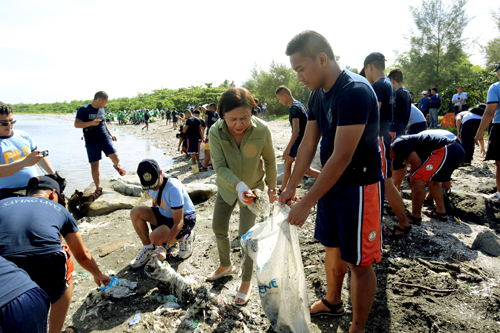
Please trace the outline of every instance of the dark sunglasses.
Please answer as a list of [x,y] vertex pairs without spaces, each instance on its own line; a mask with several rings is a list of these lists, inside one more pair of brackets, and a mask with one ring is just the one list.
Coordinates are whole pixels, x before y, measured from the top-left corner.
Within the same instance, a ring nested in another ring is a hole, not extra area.
[[12,125],[16,123],[16,120],[13,120],[9,121],[2,121],[0,122],[0,126],[7,126]]

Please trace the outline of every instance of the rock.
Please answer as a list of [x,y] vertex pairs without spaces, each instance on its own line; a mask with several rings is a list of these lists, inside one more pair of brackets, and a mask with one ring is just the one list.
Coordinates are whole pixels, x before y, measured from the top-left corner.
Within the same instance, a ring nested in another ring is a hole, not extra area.
[[98,246],[99,254],[100,257],[103,257],[119,249],[123,248],[125,244],[129,243],[133,243],[131,241],[120,239],[115,239],[105,244]]
[[199,202],[207,200],[217,193],[217,187],[216,185],[208,184],[204,184],[195,183],[191,184],[186,184],[184,185],[188,194],[193,202]]
[[478,185],[476,189],[477,192],[485,194],[491,194],[496,192],[496,183],[494,182],[486,182],[488,183],[483,183]]
[[450,199],[456,207],[452,215],[459,217],[463,220],[485,225],[493,226],[492,223],[498,223],[500,216],[500,203],[489,200],[483,196],[476,193],[454,190],[451,193]]
[[144,191],[142,197],[126,196],[116,192],[107,190],[105,189],[100,197],[95,201],[89,205],[84,205],[82,208],[82,212],[87,216],[94,216],[103,215],[119,209],[130,209],[139,204],[150,198],[148,194]]
[[500,256],[500,238],[491,231],[489,230],[483,230],[477,235],[472,245],[472,249],[480,250],[488,254],[495,256]]
[[112,189],[124,195],[130,196],[141,197],[143,192],[142,187],[138,178],[134,176],[134,179],[119,179],[112,185]]

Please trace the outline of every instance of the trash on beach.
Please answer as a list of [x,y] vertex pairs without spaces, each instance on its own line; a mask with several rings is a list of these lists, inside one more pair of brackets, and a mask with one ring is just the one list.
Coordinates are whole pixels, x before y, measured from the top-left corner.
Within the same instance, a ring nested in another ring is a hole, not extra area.
[[249,210],[254,214],[257,216],[261,216],[265,217],[269,216],[270,212],[270,203],[268,194],[264,191],[258,190],[260,189],[253,189],[252,191],[256,197],[254,199],[251,204],[248,205]]
[[114,298],[122,298],[130,296],[136,294],[131,291],[137,287],[137,282],[132,282],[125,279],[120,279],[116,277],[111,277],[111,282],[106,286],[102,286],[100,290],[103,291],[104,296],[110,296]]
[[180,307],[180,305],[176,303],[172,302],[167,302],[167,303],[160,305],[153,313],[153,314],[158,315],[160,315],[166,312],[178,312],[182,310],[178,310]]
[[139,311],[139,312],[135,314],[134,318],[129,321],[129,326],[132,326],[140,322],[141,316],[141,311]]
[[157,294],[153,294],[148,297],[159,302],[160,303],[166,303],[168,302],[173,303],[177,303],[177,301],[178,301],[176,297],[172,295],[164,295],[159,293]]

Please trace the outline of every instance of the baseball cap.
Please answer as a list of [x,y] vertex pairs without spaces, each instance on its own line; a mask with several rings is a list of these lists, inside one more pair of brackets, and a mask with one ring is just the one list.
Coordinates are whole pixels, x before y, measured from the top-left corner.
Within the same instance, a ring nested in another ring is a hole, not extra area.
[[499,62],[494,70],[494,72],[498,72],[496,71],[500,70],[500,62]]
[[374,61],[381,60],[386,61],[385,57],[382,53],[378,52],[373,52],[370,54],[365,58],[363,67],[364,67],[368,64]]
[[59,203],[60,203],[64,206],[66,206],[66,202],[62,196],[61,197],[59,184],[53,179],[47,176],[41,176],[39,177],[32,177],[29,181],[26,190],[26,195],[32,190],[36,189],[55,190],[56,190],[57,193],[59,197]]
[[193,113],[196,114],[200,114],[200,111],[198,110],[194,110]]
[[160,172],[161,170],[157,162],[153,159],[144,159],[139,163],[137,171],[143,190],[155,189],[158,185]]
[[425,89],[424,92],[423,90],[421,94],[427,94],[427,91]]

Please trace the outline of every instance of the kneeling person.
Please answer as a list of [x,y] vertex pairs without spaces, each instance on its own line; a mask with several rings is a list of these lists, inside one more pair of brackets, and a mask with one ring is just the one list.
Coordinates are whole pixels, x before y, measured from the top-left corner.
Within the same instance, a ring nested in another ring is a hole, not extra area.
[[[192,253],[192,242],[196,236],[193,230],[196,222],[195,208],[187,192],[180,181],[175,178],[165,178],[157,162],[151,159],[144,159],[139,165],[137,170],[143,189],[147,191],[153,199],[153,207],[135,206],[130,213],[133,226],[143,244],[143,248],[137,257],[131,262],[131,266],[135,268],[144,265],[155,252],[161,260],[167,252],[162,244],[172,245],[179,241],[179,257],[186,260]],[[153,230],[150,234],[147,222],[151,224]],[[156,245],[159,248],[155,251]]]

